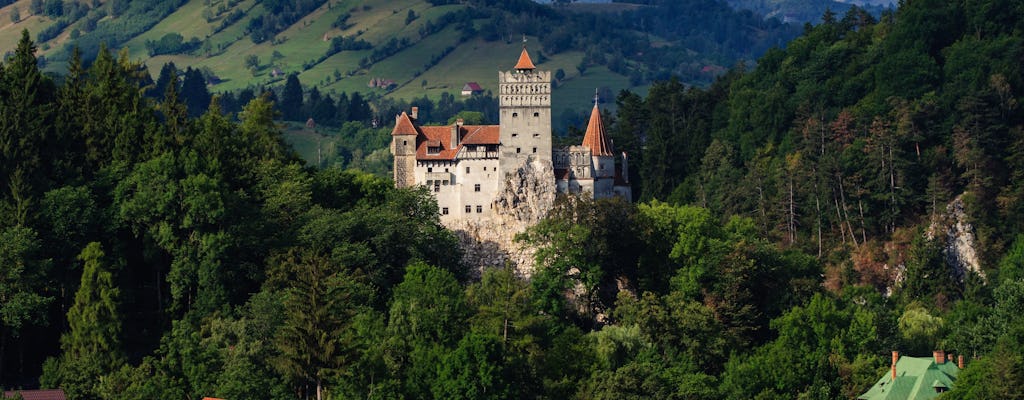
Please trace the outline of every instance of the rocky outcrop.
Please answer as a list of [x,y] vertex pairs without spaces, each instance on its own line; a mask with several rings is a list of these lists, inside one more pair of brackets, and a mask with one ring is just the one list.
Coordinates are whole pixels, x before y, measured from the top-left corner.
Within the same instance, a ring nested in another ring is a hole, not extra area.
[[947,205],[946,213],[932,221],[927,232],[929,239],[939,239],[944,240],[943,253],[946,263],[950,266],[955,277],[961,282],[968,272],[973,272],[984,279],[985,275],[981,267],[977,251],[974,229],[964,209],[963,195],[956,198]]
[[504,185],[493,201],[493,217],[486,220],[457,220],[445,224],[458,236],[464,254],[463,260],[477,276],[486,268],[503,266],[507,264],[513,267],[520,276],[529,277],[533,270],[535,250],[516,242],[515,237],[544,218],[553,206],[556,192],[552,164],[548,161],[530,159],[513,172],[506,175]]

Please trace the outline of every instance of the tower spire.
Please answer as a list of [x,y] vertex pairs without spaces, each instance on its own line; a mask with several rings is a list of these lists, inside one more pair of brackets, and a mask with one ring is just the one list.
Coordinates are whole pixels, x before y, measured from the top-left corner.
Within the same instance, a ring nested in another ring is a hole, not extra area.
[[595,102],[583,141],[582,145],[589,148],[594,156],[609,156],[613,155],[601,117],[600,111],[598,105],[598,97],[595,92]]
[[523,48],[521,54],[515,67],[513,68],[519,71],[533,70],[536,68],[531,59],[527,51],[526,46],[526,36],[524,33],[523,38]]

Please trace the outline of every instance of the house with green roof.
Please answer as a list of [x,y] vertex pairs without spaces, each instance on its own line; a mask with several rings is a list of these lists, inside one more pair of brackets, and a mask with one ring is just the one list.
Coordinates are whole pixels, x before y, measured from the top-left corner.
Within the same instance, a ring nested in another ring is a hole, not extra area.
[[963,356],[960,356],[957,363],[952,362],[952,357],[947,358],[944,351],[935,351],[932,357],[900,357],[898,352],[893,352],[893,361],[890,372],[880,379],[865,393],[857,398],[863,400],[923,400],[936,398],[942,393],[952,389],[963,363]]

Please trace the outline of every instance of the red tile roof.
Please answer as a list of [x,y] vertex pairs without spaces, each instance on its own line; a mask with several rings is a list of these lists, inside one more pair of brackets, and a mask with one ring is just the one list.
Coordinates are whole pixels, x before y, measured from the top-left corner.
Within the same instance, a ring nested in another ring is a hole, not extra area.
[[417,135],[417,130],[411,118],[404,111],[400,116],[398,116],[396,120],[396,124],[392,132],[392,136],[405,135]]
[[16,393],[20,393],[24,400],[67,400],[64,391],[60,389],[46,389],[44,390],[27,390],[5,391],[3,394],[5,398],[14,398]]
[[592,155],[597,156],[609,156],[613,155],[601,118],[598,107],[595,103],[582,144],[591,150]]
[[[444,126],[418,126],[404,114],[396,122],[392,135],[408,133],[395,133],[399,132],[414,132],[417,136],[417,145],[416,160],[454,160],[463,145],[500,145],[500,130],[498,125],[464,125],[459,128],[459,144],[454,146],[451,142],[451,135],[452,125]],[[439,152],[433,153],[429,152],[431,147],[440,148]]]
[[[451,126],[423,126],[418,128],[422,135],[418,137],[418,144],[416,156],[416,160],[453,160],[458,150],[450,144]],[[441,151],[437,153],[428,153],[428,147],[440,147]]]
[[483,88],[476,82],[467,82],[464,86],[463,90],[467,90],[475,92],[482,91],[483,91]]
[[500,130],[498,125],[465,125],[461,127],[464,132],[461,141],[463,144],[486,145],[496,145],[500,143]]
[[536,68],[533,63],[525,47],[524,47],[519,58],[517,63],[514,69],[519,70],[532,70]]

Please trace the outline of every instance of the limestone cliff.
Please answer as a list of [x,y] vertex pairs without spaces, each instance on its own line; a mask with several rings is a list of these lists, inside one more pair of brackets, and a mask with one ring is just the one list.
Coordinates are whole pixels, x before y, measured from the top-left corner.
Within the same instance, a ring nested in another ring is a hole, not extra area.
[[497,194],[492,203],[493,215],[492,219],[473,221],[458,220],[445,224],[459,237],[464,256],[464,261],[474,273],[479,274],[486,268],[503,266],[507,263],[514,267],[519,275],[528,277],[532,274],[534,261],[534,249],[525,247],[514,241],[515,236],[543,219],[553,206],[556,192],[552,165],[550,161],[531,158],[513,172],[506,175],[502,188]]
[[985,274],[981,267],[977,251],[974,229],[964,209],[963,195],[957,197],[946,206],[946,213],[932,222],[928,231],[929,238],[939,238],[944,241],[943,252],[947,265],[951,267],[955,277],[962,282],[968,271],[973,272],[984,278]]

